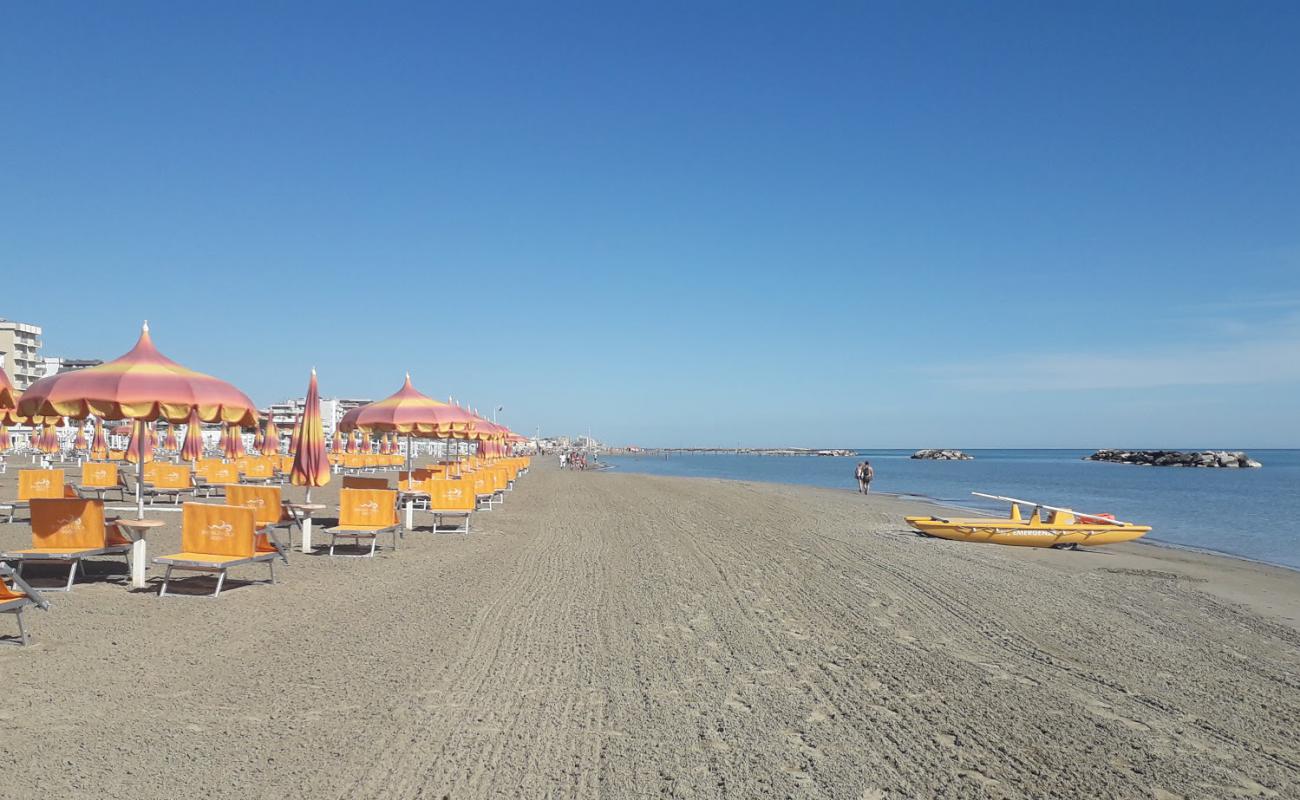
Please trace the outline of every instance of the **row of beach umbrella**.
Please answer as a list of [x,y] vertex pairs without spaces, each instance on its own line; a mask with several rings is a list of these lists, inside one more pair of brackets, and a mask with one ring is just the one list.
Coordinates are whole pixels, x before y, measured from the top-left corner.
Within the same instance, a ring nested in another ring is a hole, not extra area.
[[[151,460],[159,445],[155,421],[169,423],[161,448],[179,455],[189,461],[202,455],[201,424],[222,425],[221,452],[228,460],[244,455],[242,428],[255,428],[254,451],[267,455],[280,451],[280,434],[272,419],[260,428],[256,408],[246,395],[227,382],[184,367],[163,355],[154,345],[146,322],[134,347],[120,358],[86,369],[46,376],[19,394],[0,368],[0,450],[9,447],[7,425],[40,426],[37,448],[50,453],[59,451],[56,426],[65,419],[81,421],[73,447],[86,450],[86,421],[95,418],[95,433],[88,449],[93,458],[108,457],[103,421],[125,421],[130,436],[126,457],[137,466],[137,514],[143,519],[143,499],[138,489],[143,477],[143,462]],[[456,405],[435,400],[415,389],[408,374],[402,388],[388,398],[353,409],[341,420],[333,442],[335,451],[371,452],[374,437],[379,437],[379,453],[400,452],[399,437],[405,438],[408,471],[410,467],[411,438],[475,441],[482,455],[503,455],[510,442],[523,439],[504,428]],[[290,451],[294,457],[290,482],[310,489],[330,482],[330,469],[321,417],[317,375],[312,369],[304,409],[290,435]],[[184,443],[176,441],[176,425],[187,425]]]

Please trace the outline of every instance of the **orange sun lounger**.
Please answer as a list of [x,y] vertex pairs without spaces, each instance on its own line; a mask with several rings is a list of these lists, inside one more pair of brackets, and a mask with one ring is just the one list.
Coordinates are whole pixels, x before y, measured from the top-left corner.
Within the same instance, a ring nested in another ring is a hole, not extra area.
[[90,557],[109,555],[128,555],[132,543],[120,533],[115,525],[105,523],[103,501],[77,498],[35,499],[31,501],[32,547],[2,554],[0,558],[19,561],[18,573],[21,577],[23,566],[30,562],[70,564],[65,587],[52,591],[71,591],[78,569],[84,570],[83,560]]
[[296,519],[291,515],[282,498],[281,488],[277,486],[235,484],[226,487],[226,500],[229,505],[250,508],[254,514],[254,522],[258,532],[259,544],[274,546],[284,562],[288,563],[287,548],[292,546],[291,539],[287,546],[279,542],[276,533],[280,530],[291,531]]
[[16,509],[29,507],[30,501],[34,499],[56,499],[65,497],[64,476],[64,469],[21,469],[19,475],[17,501],[0,504],[0,512],[7,515],[6,522],[12,522]]
[[151,506],[158,497],[171,497],[173,504],[181,503],[183,495],[195,493],[195,487],[189,465],[156,463],[148,465],[154,468],[146,472],[143,492]]
[[370,549],[368,554],[358,554],[358,557],[374,557],[379,534],[391,532],[393,537],[393,549],[396,550],[400,529],[397,516],[397,494],[394,490],[344,488],[340,490],[340,513],[338,525],[325,531],[331,534],[330,555],[334,556],[338,538],[351,539],[358,548],[362,539],[370,539]]
[[81,483],[76,487],[79,493],[93,495],[98,499],[104,499],[109,492],[117,491],[119,500],[125,500],[126,494],[129,489],[125,481],[125,477],[119,472],[118,465],[114,463],[87,461],[82,466]]
[[[428,495],[428,511],[434,515],[434,532],[468,533],[470,529],[470,516],[477,508],[477,500],[470,481],[459,479],[444,479],[432,478],[424,482],[423,489]],[[461,525],[445,526],[442,520],[447,517],[461,517]]]
[[0,563],[0,613],[14,614],[19,629],[18,640],[13,643],[24,646],[30,643],[30,637],[24,624],[23,611],[28,607],[34,605],[43,610],[48,610],[49,604],[38,591],[29,585],[8,564]]
[[234,567],[263,562],[269,563],[270,571],[270,583],[275,584],[274,559],[280,555],[272,544],[258,542],[253,509],[245,507],[188,503],[183,505],[182,536],[182,552],[153,559],[153,563],[167,566],[158,597],[166,596],[173,569],[213,573],[219,576],[211,598],[219,596],[228,570]]

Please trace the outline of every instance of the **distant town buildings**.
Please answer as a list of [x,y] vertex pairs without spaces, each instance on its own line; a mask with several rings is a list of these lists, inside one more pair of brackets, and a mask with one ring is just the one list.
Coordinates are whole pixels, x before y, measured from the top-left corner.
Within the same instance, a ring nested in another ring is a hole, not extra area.
[[25,390],[34,382],[44,376],[45,366],[38,353],[41,346],[42,327],[0,318],[0,367],[3,367],[17,390]]
[[[320,402],[321,407],[322,425],[326,438],[332,437],[339,422],[346,413],[355,408],[373,402],[368,399],[336,398],[322,398]],[[287,435],[305,408],[305,397],[300,397],[273,404],[261,412],[263,416],[272,419],[277,427]]]
[[43,366],[42,377],[48,376],[64,372],[74,371],[102,364],[103,360],[93,359],[70,359],[59,357],[43,357],[42,362]]

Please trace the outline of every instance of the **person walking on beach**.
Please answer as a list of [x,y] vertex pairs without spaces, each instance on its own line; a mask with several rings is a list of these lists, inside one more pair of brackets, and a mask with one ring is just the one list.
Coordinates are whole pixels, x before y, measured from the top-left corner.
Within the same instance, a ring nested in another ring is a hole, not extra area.
[[874,476],[874,471],[869,461],[863,461],[857,466],[856,475],[859,485],[859,491],[863,494],[869,494],[869,485]]

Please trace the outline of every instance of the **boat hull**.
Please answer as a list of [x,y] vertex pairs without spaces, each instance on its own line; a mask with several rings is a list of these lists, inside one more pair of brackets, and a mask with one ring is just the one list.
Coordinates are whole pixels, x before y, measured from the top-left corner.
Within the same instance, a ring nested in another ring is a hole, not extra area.
[[978,542],[1024,547],[1095,546],[1131,541],[1140,538],[1151,530],[1149,526],[1128,525],[1124,526],[1076,524],[1039,524],[1011,519],[984,518],[974,519],[943,519],[931,517],[905,517],[908,524],[919,531],[931,536],[957,541]]

